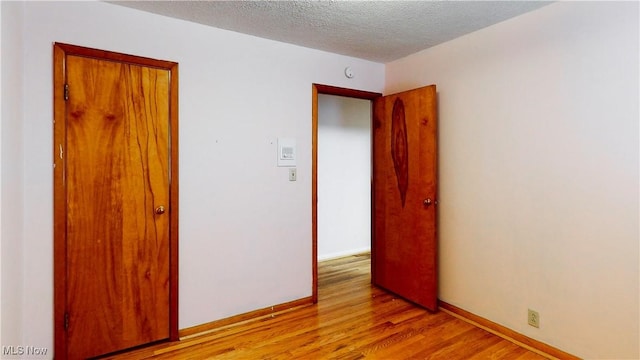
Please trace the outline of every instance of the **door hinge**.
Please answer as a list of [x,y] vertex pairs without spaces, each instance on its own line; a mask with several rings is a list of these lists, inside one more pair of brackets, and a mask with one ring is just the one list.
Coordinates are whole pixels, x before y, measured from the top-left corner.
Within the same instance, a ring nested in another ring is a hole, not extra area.
[[66,102],[69,98],[69,86],[70,85],[66,84],[64,86],[64,99]]
[[69,326],[69,316],[68,312],[65,312],[64,319],[64,327],[65,331],[68,330]]

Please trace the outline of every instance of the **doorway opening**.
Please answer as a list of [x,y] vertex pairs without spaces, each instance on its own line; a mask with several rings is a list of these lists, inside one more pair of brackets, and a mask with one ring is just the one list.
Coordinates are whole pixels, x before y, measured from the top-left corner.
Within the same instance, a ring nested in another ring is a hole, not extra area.
[[318,94],[318,246],[318,261],[323,261],[358,254],[369,253],[371,244],[371,185],[371,101],[325,94]]
[[[313,84],[312,89],[313,102],[312,111],[312,228],[312,265],[313,286],[312,297],[314,303],[318,302],[318,267],[319,255],[322,260],[349,254],[344,251],[358,252],[371,248],[371,220],[373,212],[373,204],[371,197],[372,133],[371,129],[372,117],[372,100],[381,96],[382,94],[317,84]],[[331,232],[330,227],[318,222],[319,218],[338,228],[344,229],[344,215],[353,214],[358,208],[362,211],[369,208],[369,213],[358,217],[354,228],[347,235],[342,231],[342,235]],[[362,179],[351,179],[345,187],[339,185],[343,183],[339,177],[340,168],[359,168],[355,173],[369,178],[369,183],[361,190]],[[356,199],[349,207],[336,208],[318,207],[319,181],[325,188],[320,190],[321,199],[328,207],[333,202],[339,201],[340,196],[355,195]],[[360,113],[359,118],[341,124],[340,114],[332,114],[332,110],[342,106]],[[328,141],[335,140],[341,143],[334,153],[324,153],[320,156],[323,163],[319,162],[319,147],[324,145],[319,142],[319,134]],[[357,132],[346,139],[340,129],[341,125],[346,125]],[[329,237],[335,241],[334,243],[322,243],[319,253],[318,234],[320,230],[321,235]],[[364,225],[370,227],[363,232],[367,243],[363,243],[361,235],[358,240],[357,229]],[[319,107],[329,111],[323,115],[323,124],[320,124]],[[362,119],[362,112],[367,110],[368,106],[368,119]],[[337,132],[331,130],[332,125],[337,125]],[[368,144],[368,149],[361,149]],[[363,135],[369,139],[362,139]],[[352,149],[346,148],[353,145]]]

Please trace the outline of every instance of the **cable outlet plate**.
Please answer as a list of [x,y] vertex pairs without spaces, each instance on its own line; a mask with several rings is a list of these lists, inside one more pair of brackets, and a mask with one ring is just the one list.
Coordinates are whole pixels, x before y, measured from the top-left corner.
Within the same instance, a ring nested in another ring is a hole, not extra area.
[[540,324],[539,322],[540,322],[539,314],[538,312],[534,310],[528,309],[528,323],[529,325],[534,327],[539,328]]

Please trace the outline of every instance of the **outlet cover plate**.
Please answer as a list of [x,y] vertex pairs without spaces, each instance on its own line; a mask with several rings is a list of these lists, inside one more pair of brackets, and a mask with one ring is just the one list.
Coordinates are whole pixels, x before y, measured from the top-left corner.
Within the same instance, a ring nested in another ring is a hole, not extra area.
[[539,314],[538,312],[534,310],[528,309],[528,324],[531,326],[538,328],[540,327],[540,321]]

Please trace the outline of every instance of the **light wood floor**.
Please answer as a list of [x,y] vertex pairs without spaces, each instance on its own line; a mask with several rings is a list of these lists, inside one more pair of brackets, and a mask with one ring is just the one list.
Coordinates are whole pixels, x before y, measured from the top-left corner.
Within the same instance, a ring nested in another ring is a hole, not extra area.
[[317,305],[306,306],[215,330],[177,342],[156,345],[117,356],[111,359],[354,359],[543,359],[545,358],[444,312],[431,313],[370,285],[370,258],[367,254],[323,262],[319,264],[319,301]]

